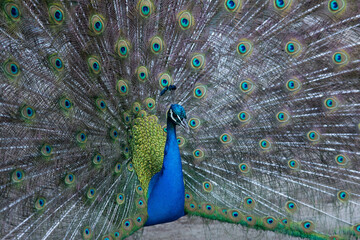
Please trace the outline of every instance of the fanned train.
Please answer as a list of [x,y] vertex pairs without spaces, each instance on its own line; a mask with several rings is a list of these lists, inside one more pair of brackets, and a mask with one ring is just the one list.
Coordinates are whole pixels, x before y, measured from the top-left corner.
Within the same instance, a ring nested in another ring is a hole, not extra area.
[[286,240],[289,236],[312,239],[360,239],[360,3],[354,0],[90,0],[0,0],[0,239],[96,239],[111,240],[124,239],[144,227],[176,220],[185,215],[216,220],[218,224],[231,223],[238,227],[237,237],[246,236],[246,228],[253,229],[264,239],[269,239],[270,233]]

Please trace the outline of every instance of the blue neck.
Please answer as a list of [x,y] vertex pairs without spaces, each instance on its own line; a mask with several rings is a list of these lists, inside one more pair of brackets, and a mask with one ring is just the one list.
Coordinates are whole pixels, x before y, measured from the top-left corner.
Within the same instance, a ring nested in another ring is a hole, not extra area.
[[173,221],[184,215],[184,186],[182,170],[181,158],[176,136],[176,127],[172,120],[168,118],[167,123],[167,138],[164,153],[163,165],[161,171],[153,176],[150,182],[148,190],[148,219],[145,225],[153,225]]

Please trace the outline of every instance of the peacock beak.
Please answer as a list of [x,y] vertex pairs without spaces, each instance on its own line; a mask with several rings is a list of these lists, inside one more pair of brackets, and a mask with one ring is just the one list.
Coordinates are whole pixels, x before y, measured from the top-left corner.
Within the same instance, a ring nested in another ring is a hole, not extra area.
[[180,123],[181,126],[185,129],[186,133],[190,133],[190,132],[186,119],[182,119]]

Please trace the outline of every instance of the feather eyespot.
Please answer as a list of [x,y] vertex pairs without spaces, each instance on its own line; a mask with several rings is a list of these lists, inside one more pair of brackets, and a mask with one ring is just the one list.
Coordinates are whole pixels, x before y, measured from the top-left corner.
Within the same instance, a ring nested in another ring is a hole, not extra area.
[[270,150],[272,146],[271,147],[271,143],[270,141],[266,139],[263,139],[259,141],[259,145],[262,150]]
[[296,212],[297,211],[297,207],[296,203],[292,201],[288,201],[287,203],[286,201],[285,208],[288,212],[292,214]]
[[344,203],[349,201],[350,194],[346,191],[342,190],[340,190],[339,192],[338,190],[337,197],[339,201]]
[[132,229],[133,225],[133,221],[130,219],[124,219],[122,225],[122,226],[125,231],[130,231]]
[[145,208],[146,208],[146,203],[144,199],[143,198],[139,198],[141,199],[136,200],[136,205],[137,207],[142,209]]
[[225,9],[230,12],[235,12],[239,10],[240,9],[241,1],[242,0],[226,0],[224,1]]
[[282,218],[284,219],[281,219],[280,223],[286,226],[289,224],[289,220],[286,218]]
[[240,84],[240,90],[244,93],[248,94],[252,92],[254,88],[254,86],[253,82],[249,79],[245,80],[243,80]]
[[151,1],[149,0],[141,0],[140,2],[139,0],[138,6],[137,4],[139,12],[142,17],[146,18],[150,16],[154,10],[154,7]]
[[190,118],[188,124],[191,129],[195,129],[199,127],[201,122],[200,121],[198,118]]
[[205,203],[201,205],[201,208],[202,212],[203,212],[210,215],[211,214],[213,214],[215,210],[215,208],[212,204],[208,203]]
[[186,30],[190,28],[194,25],[194,20],[190,12],[187,11],[183,11],[179,13],[177,19],[178,17],[178,22],[180,27],[182,30]]
[[336,163],[341,166],[345,166],[348,162],[348,158],[344,155],[340,154],[341,155],[337,155],[335,158]]
[[250,197],[246,197],[244,200],[244,205],[246,208],[253,209],[255,208],[256,203],[254,199]]
[[191,193],[187,192],[185,192],[185,201],[192,201],[193,197]]
[[194,97],[198,99],[200,99],[206,96],[206,87],[204,85],[200,85],[194,88]]
[[78,142],[79,143],[83,144],[86,143],[87,139],[87,134],[86,136],[85,132],[82,131],[78,133],[76,137],[76,138]]
[[287,91],[288,89],[290,92],[294,92],[298,91],[301,87],[301,83],[298,79],[294,78],[289,80],[288,80],[286,84]]
[[314,228],[315,227],[313,222],[309,221],[305,221],[301,223],[301,226],[303,230],[305,233],[309,233],[313,232]]
[[227,215],[229,219],[236,223],[240,222],[242,220],[243,216],[240,212],[241,211],[235,210],[229,210]]
[[173,81],[171,77],[168,73],[163,73],[159,75],[159,84],[161,89],[165,89],[163,88],[168,87],[173,84]]
[[90,28],[92,31],[93,32],[97,35],[101,34],[104,30],[104,20],[98,15],[93,15],[90,20]]
[[335,110],[338,106],[338,104],[339,104],[337,99],[333,97],[328,97],[330,98],[326,98],[324,101],[324,105],[327,109],[331,110]]
[[103,161],[103,156],[99,154],[96,154],[93,158],[93,164],[98,165],[102,163]]
[[21,72],[20,69],[19,65],[15,62],[11,60],[9,60],[5,62],[3,66],[5,73],[10,79],[14,79],[18,78]]
[[34,108],[28,105],[26,105],[21,108],[21,114],[24,119],[29,120],[34,119],[36,114],[35,115],[35,111]]
[[152,38],[150,42],[151,50],[154,54],[158,54],[161,53],[164,47],[164,43],[163,41],[160,37],[156,36]]
[[201,54],[196,54],[196,55],[192,57],[191,62],[191,66],[193,69],[198,70],[204,67],[205,63],[205,57]]
[[274,0],[274,4],[275,8],[279,10],[283,10],[287,9],[290,5],[292,1],[293,0]]
[[296,40],[292,40],[288,42],[285,47],[285,51],[291,56],[296,56],[301,52],[302,48],[300,43]]
[[346,5],[345,1],[343,0],[330,0],[328,3],[328,8],[330,12],[334,13],[338,13],[345,9]]
[[24,171],[20,169],[16,169],[15,172],[14,170],[11,176],[12,181],[16,183],[19,183],[23,181],[25,176]]
[[240,122],[245,123],[250,121],[251,117],[251,115],[246,111],[242,111],[238,114],[238,118]]
[[143,192],[143,188],[139,185],[137,186],[136,187],[136,192],[140,195],[142,195],[144,191]]
[[350,58],[347,52],[343,51],[338,51],[333,54],[332,59],[335,64],[340,66],[344,66],[349,63],[349,60]]
[[46,199],[42,197],[39,197],[35,202],[35,206],[36,210],[40,211],[41,210],[45,208],[46,203]]
[[155,105],[156,103],[154,99],[152,98],[147,98],[145,101],[145,105],[148,110],[150,111],[155,109]]
[[226,144],[228,144],[232,142],[232,137],[231,135],[227,133],[223,133],[220,137],[220,139],[221,143]]
[[123,80],[118,80],[116,87],[117,87],[117,90],[121,96],[123,96],[127,95],[129,91],[128,86],[128,84]]
[[116,202],[120,205],[124,203],[125,199],[125,195],[122,193],[118,193],[120,194],[117,194],[116,198]]
[[4,9],[6,14],[11,20],[16,22],[20,20],[21,13],[20,12],[18,5],[17,5],[14,3],[10,2],[10,3],[5,4]]
[[124,40],[119,40],[116,45],[116,51],[118,55],[122,58],[124,58],[128,57],[129,53],[130,45],[128,41]]
[[289,169],[290,168],[294,170],[299,170],[300,166],[300,163],[295,159],[290,159],[288,162]]
[[51,19],[53,23],[58,24],[62,24],[64,20],[64,13],[63,9],[62,9],[58,6],[53,5],[49,7],[49,14]]
[[242,57],[246,57],[250,55],[253,49],[251,42],[247,40],[242,40],[238,43],[237,48],[237,50],[238,54]]
[[62,109],[66,111],[70,110],[70,108],[71,110],[73,105],[70,99],[65,97],[63,98],[61,98],[59,102],[59,104],[61,108]]
[[88,240],[92,238],[92,231],[90,227],[88,226],[86,227],[84,227],[82,233],[82,237],[83,235],[84,240]]
[[89,58],[88,59],[88,64],[90,69],[92,73],[97,74],[99,74],[101,70],[101,65],[99,60],[95,57],[91,57]]
[[41,148],[41,153],[44,157],[48,157],[51,156],[52,152],[52,147],[48,144],[44,144]]
[[193,151],[193,155],[195,159],[202,160],[200,159],[204,158],[204,152],[200,149],[196,149]]
[[244,218],[244,219],[249,226],[254,226],[256,223],[256,218],[254,216],[250,215],[249,215]]
[[178,145],[180,148],[184,146],[186,142],[185,140],[186,139],[180,136],[178,138],[177,136],[177,141]]
[[134,163],[130,162],[127,164],[127,168],[129,171],[133,171],[134,169],[133,164]]
[[312,130],[308,132],[307,135],[308,140],[312,142],[318,142],[320,139],[320,135],[317,131],[313,130]]
[[276,114],[276,119],[281,123],[285,123],[289,121],[290,117],[288,113],[284,111],[281,111]]
[[239,163],[239,168],[241,172],[246,174],[250,172],[250,166],[249,165],[245,163],[241,163],[240,165]]
[[101,111],[105,111],[107,106],[106,101],[102,98],[97,98],[95,101],[96,107]]
[[136,72],[137,78],[140,82],[144,83],[148,78],[149,73],[146,67],[145,66],[141,66],[137,68]]
[[277,220],[275,218],[271,217],[265,217],[264,219],[263,217],[263,222],[265,226],[269,229],[274,229],[277,225]]
[[213,189],[213,187],[211,183],[212,182],[206,181],[201,185],[203,185],[203,189],[207,192],[211,192]]
[[116,163],[116,164],[114,168],[114,172],[117,174],[121,172],[121,167],[122,167],[121,163]]
[[93,199],[95,197],[96,193],[96,189],[91,187],[88,189],[88,190],[86,195],[88,199]]
[[140,227],[144,225],[146,220],[146,217],[144,215],[140,214],[141,215],[138,215],[134,217],[134,221],[136,225],[136,226]]
[[353,231],[354,229],[355,234],[360,235],[360,224],[355,225],[353,227]]
[[52,67],[56,72],[60,72],[64,70],[64,66],[63,61],[57,54],[54,54],[49,57],[50,64]]
[[75,175],[71,173],[68,173],[65,177],[64,181],[66,185],[70,185],[74,183],[75,181]]

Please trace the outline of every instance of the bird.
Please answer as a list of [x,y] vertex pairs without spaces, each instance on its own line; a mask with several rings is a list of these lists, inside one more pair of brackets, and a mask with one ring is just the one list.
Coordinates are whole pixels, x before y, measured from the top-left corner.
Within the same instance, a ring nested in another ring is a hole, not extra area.
[[2,0],[0,14],[0,190],[0,239],[96,239],[111,240],[124,239],[154,225],[175,221],[182,217],[210,219],[217,224],[227,223],[238,227],[237,236],[241,237],[246,229],[253,229],[265,240],[275,233],[285,238],[296,237],[310,239],[356,239],[360,238],[360,27],[359,1],[351,0],[99,0]]

